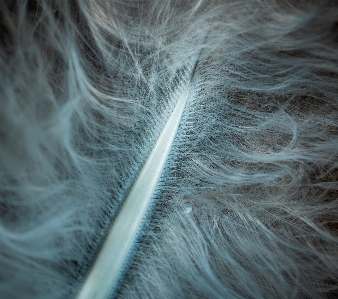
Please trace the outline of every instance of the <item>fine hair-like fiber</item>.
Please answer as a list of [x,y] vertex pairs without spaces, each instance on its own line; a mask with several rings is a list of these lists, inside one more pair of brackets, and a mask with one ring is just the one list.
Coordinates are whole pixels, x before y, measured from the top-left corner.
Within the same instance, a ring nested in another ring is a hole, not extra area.
[[118,290],[117,298],[338,298],[338,211],[337,206],[338,140],[338,8],[335,1],[247,0],[81,0],[76,1],[0,0],[0,298],[74,298],[106,233],[179,97],[179,92],[190,79],[192,67],[198,61],[187,104],[172,151],[154,197],[154,203]]

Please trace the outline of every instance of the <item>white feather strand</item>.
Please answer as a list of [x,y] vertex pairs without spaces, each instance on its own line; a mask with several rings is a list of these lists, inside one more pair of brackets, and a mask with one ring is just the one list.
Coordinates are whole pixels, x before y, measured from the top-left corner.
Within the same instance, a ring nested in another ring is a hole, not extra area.
[[89,274],[76,299],[107,299],[109,294],[113,292],[127,259],[130,254],[131,249],[141,228],[142,222],[150,204],[155,190],[168,156],[178,128],[187,99],[190,86],[190,81],[183,92],[149,156],[113,224]]

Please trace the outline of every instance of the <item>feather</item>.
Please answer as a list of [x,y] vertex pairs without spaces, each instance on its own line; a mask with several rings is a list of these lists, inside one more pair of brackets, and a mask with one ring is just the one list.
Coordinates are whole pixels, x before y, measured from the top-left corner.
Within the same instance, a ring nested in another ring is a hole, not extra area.
[[[163,0],[86,0],[82,1],[2,0],[0,7],[0,298],[73,298],[77,296],[101,249],[111,227],[118,225],[125,201],[182,93],[189,89],[183,114],[170,152],[161,175],[152,196],[140,230],[130,231],[133,245],[110,257],[119,278],[107,275],[116,285],[106,293],[119,298],[336,298],[338,285],[337,221],[338,93],[337,7],[333,1],[253,0]],[[160,171],[147,172],[155,181]],[[114,247],[125,243],[113,237]],[[139,212],[133,203],[129,215]],[[191,72],[198,56],[198,70]],[[114,263],[119,255],[123,266]]]
[[181,95],[173,111],[164,127],[132,188],[113,224],[89,274],[77,298],[81,299],[90,298],[107,298],[116,288],[118,279],[126,262],[128,256],[139,232],[152,199],[175,137],[185,106],[190,86],[190,81],[183,90]]

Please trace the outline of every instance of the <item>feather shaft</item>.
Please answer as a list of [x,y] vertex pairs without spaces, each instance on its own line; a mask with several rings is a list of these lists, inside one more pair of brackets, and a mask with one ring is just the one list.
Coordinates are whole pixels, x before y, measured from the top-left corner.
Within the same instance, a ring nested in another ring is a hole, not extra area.
[[82,288],[76,299],[100,299],[107,298],[116,285],[134,241],[138,234],[156,187],[161,175],[177,131],[187,98],[191,83],[189,82],[183,91],[175,107],[146,162],[122,207],[120,212],[110,230],[99,254]]

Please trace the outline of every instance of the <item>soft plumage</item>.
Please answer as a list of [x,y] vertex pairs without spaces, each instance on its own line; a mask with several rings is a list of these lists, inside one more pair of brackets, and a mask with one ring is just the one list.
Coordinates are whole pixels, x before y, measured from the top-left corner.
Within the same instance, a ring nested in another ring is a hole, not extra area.
[[334,1],[286,1],[262,0],[186,1],[176,0],[112,1],[104,0],[66,1],[4,1],[0,2],[0,141],[0,264],[0,298],[74,298],[107,231],[139,172],[177,100],[177,90],[189,81],[192,65],[199,59],[187,104],[174,146],[154,198],[153,211],[122,282],[117,296],[121,298],[329,298],[333,298],[337,288],[337,198],[338,104],[337,91],[338,57],[337,8]]

